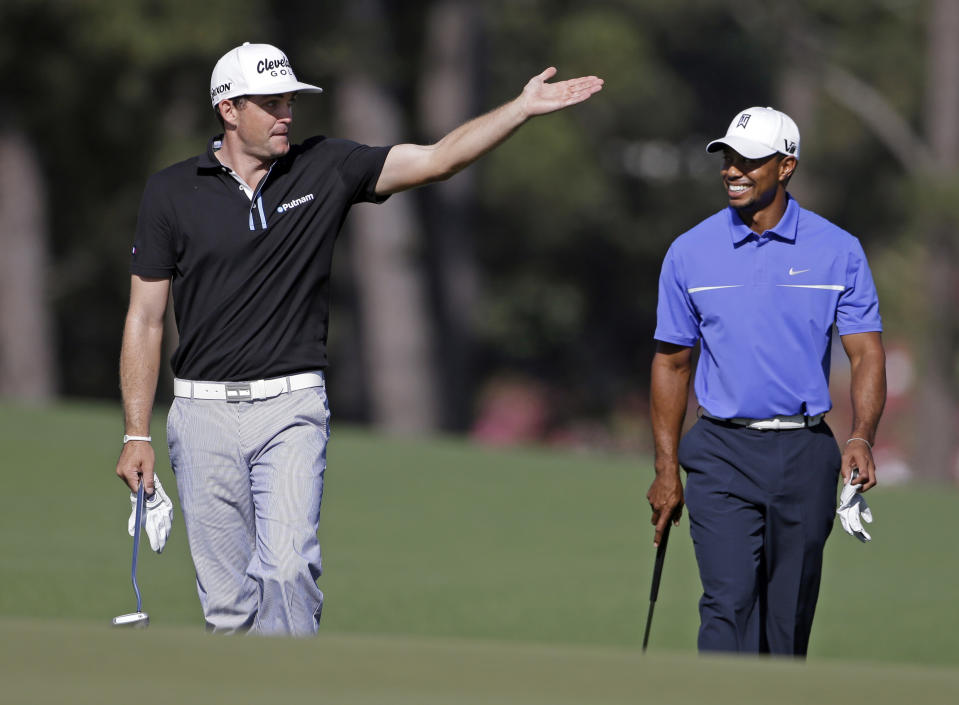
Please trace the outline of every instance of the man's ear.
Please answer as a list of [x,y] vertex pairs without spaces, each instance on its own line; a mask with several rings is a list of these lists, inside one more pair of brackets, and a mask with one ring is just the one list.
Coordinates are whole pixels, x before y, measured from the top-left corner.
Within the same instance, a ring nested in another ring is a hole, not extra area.
[[794,156],[788,155],[779,162],[779,181],[786,181],[791,177],[795,170],[798,162]]
[[233,100],[229,99],[224,99],[218,103],[217,107],[226,127],[231,127],[235,128],[237,123],[237,107]]

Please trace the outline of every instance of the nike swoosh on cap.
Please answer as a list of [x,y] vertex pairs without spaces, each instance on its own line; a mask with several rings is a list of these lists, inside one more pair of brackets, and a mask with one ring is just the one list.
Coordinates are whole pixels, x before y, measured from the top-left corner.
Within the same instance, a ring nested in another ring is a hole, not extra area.
[[810,269],[809,268],[797,270],[792,267],[791,266],[788,272],[790,276],[792,276],[810,271]]

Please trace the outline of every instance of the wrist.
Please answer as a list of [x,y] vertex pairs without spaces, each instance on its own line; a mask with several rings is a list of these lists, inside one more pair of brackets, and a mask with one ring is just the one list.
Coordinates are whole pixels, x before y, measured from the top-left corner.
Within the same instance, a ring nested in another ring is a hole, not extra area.
[[514,99],[509,107],[511,108],[512,114],[512,120],[518,128],[532,117],[532,115],[528,109],[525,93],[522,93]]
[[152,437],[149,435],[131,435],[125,434],[123,437],[123,443],[125,446],[128,442],[135,441],[148,442],[148,443],[152,441]]
[[656,461],[654,464],[654,470],[657,478],[667,478],[671,479],[680,477],[680,466],[678,461]]
[[873,447],[873,443],[868,440],[862,436],[857,436],[853,435],[845,443],[846,446],[854,442],[860,442],[866,445],[869,450],[871,451]]

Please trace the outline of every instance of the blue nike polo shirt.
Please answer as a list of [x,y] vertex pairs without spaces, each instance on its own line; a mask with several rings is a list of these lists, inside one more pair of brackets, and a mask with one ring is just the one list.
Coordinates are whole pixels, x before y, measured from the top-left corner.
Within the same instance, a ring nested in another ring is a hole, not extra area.
[[690,347],[701,341],[701,351],[695,378],[695,392],[700,405],[713,416],[759,418],[806,413],[813,416],[831,409],[828,385],[833,324],[841,335],[882,331],[877,295],[867,260],[858,239],[818,215],[803,208],[788,194],[787,208],[778,225],[759,236],[750,230],[731,206],[714,214],[676,239],[666,253],[660,277],[655,338],[660,341]]

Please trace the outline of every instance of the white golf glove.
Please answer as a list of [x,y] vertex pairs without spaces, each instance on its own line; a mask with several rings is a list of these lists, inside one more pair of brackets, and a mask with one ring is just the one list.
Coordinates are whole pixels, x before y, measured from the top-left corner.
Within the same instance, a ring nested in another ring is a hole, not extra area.
[[[143,510],[141,514],[141,525],[145,528],[152,550],[158,553],[162,552],[171,530],[173,518],[173,504],[164,491],[158,476],[154,475],[154,495],[145,498]],[[128,522],[128,532],[130,536],[134,535],[136,519],[137,493],[131,493],[131,502],[132,510]]]
[[865,543],[871,540],[871,536],[864,528],[862,522],[872,523],[872,513],[866,502],[859,491],[860,485],[852,485],[851,480],[856,478],[857,473],[854,471],[849,483],[845,484],[842,490],[837,511],[842,527],[847,533]]

